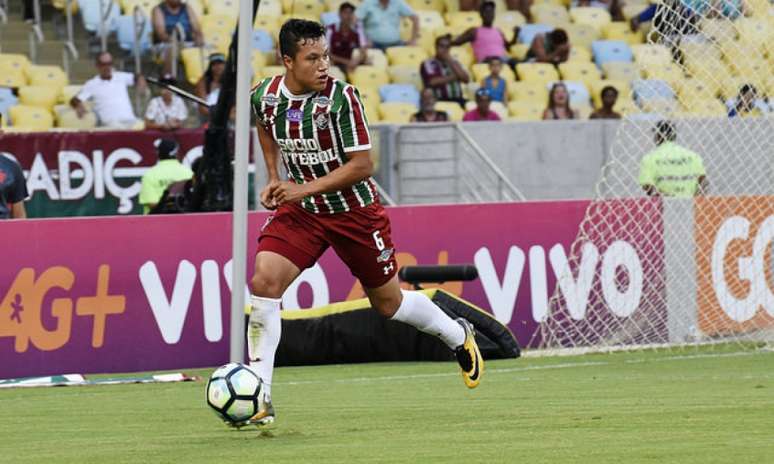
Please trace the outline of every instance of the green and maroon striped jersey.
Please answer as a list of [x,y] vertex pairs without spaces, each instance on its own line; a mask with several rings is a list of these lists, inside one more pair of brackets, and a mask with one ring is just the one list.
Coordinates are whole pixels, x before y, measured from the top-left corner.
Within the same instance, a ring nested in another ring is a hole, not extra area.
[[[261,81],[252,91],[251,103],[259,123],[269,132],[279,148],[282,159],[290,180],[300,184],[309,182],[326,175],[348,161],[348,153],[371,149],[371,144],[366,115],[358,92],[353,86],[329,76],[325,90],[302,95],[294,95],[284,86],[284,76],[275,76]],[[378,200],[373,180],[369,178],[355,184],[350,188],[335,192],[305,197],[301,205],[307,210],[314,213],[339,213],[366,206]]]

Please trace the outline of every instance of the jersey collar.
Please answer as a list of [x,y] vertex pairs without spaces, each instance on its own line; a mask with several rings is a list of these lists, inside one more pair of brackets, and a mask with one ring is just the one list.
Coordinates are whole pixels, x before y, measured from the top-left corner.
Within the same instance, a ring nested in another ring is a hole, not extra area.
[[312,91],[304,94],[293,94],[285,85],[285,76],[283,76],[280,85],[280,90],[288,99],[295,100],[302,100],[307,99],[314,95],[316,92]]

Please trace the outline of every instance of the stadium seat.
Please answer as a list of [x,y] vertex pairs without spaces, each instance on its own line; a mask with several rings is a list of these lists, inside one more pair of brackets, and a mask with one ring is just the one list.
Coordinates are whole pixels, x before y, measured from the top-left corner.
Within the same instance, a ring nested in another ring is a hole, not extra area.
[[684,78],[679,84],[677,90],[681,100],[687,98],[686,95],[695,96],[700,96],[704,98],[714,98],[718,96],[721,85],[717,80],[706,80],[694,78]]
[[[584,82],[580,81],[574,81],[566,80],[561,82],[566,86],[570,99],[571,106],[575,107],[582,106],[590,106],[590,94],[588,88]],[[550,93],[550,89],[555,82],[550,82],[546,84],[546,88]]]
[[676,88],[685,77],[681,68],[677,65],[673,63],[670,63],[658,66],[648,66],[643,69],[643,76],[647,79],[652,79],[661,80],[667,82],[672,89]]
[[593,103],[595,107],[601,107],[602,104],[601,99],[601,93],[602,89],[608,86],[614,87],[618,91],[619,97],[618,95],[619,100],[623,98],[627,99],[631,99],[631,87],[627,81],[612,80],[606,79],[604,80],[599,80],[591,83],[589,87],[591,94]]
[[27,79],[25,74],[21,68],[10,66],[12,65],[0,62],[0,87],[15,88],[21,87],[27,85]]
[[229,34],[233,32],[236,25],[236,18],[224,15],[212,14],[204,15],[200,20],[202,29],[205,36],[214,31],[221,31]]
[[28,68],[29,84],[33,85],[49,86],[54,87],[59,91],[69,83],[67,76],[61,67],[53,65],[32,65]]
[[262,29],[270,33],[272,37],[277,37],[280,29],[283,22],[283,16],[274,16],[257,14],[254,23],[254,29]]
[[644,2],[638,1],[631,2],[627,0],[622,6],[622,13],[624,17],[627,22],[633,17],[639,15],[643,11],[649,6],[649,2],[645,1]]
[[628,22],[619,21],[621,22],[612,22],[604,25],[601,32],[604,39],[609,40],[621,41],[631,45],[643,44],[644,40],[644,35],[641,31],[633,32],[632,31]]
[[729,68],[735,75],[759,77],[770,75],[772,71],[771,64],[765,57],[761,48],[756,48],[753,46],[742,46],[735,42],[730,43],[725,43],[721,46],[723,57]]
[[610,13],[606,9],[595,7],[571,7],[569,13],[574,24],[583,24],[591,26],[599,32],[601,32],[603,27],[612,21]]
[[672,88],[664,81],[656,80],[636,79],[631,84],[634,98],[642,108],[647,111],[651,111],[663,103],[673,104],[675,99],[675,94]]
[[70,100],[79,93],[82,87],[81,85],[66,85],[62,90],[60,96],[60,102],[65,104],[69,104]]
[[[65,14],[66,0],[52,0],[52,6],[56,9]],[[78,6],[78,1],[71,1],[71,12],[74,16],[79,11]]]
[[8,67],[16,69],[22,71],[26,77],[28,71],[31,64],[27,56],[23,54],[0,53],[0,67]]
[[[205,9],[202,0],[186,0],[186,4],[192,9],[197,17],[201,18],[204,14]],[[153,2],[154,4],[158,4],[159,2],[152,0],[148,0]],[[261,4],[262,6],[264,2],[262,0]]]
[[721,102],[713,98],[695,98],[681,101],[682,105],[682,110],[679,115],[693,117],[709,118],[714,117],[723,117],[727,115],[727,109]]
[[[489,66],[487,63],[476,63],[471,66],[470,70],[472,73],[473,80],[477,83],[480,83],[482,80],[490,75]],[[506,65],[504,65],[501,70],[501,77],[505,80],[510,83],[516,80],[515,75],[511,69]]]
[[53,119],[51,111],[38,107],[21,105],[17,105],[9,108],[9,115],[12,126],[14,130],[32,131],[47,131],[53,127]]
[[669,50],[665,45],[655,44],[642,44],[640,45],[635,45],[631,47],[635,62],[641,66],[657,66],[672,63],[672,56]]
[[[386,69],[389,67],[387,55],[380,49],[371,48],[367,50],[367,59],[368,65],[372,66],[375,68],[386,71]],[[353,57],[359,56],[360,51],[357,48],[353,53]]]
[[349,77],[351,83],[357,87],[369,87],[378,88],[389,83],[389,78],[385,70],[374,66],[362,65],[357,67]]
[[594,63],[590,62],[572,61],[559,64],[559,69],[562,80],[579,81],[584,83],[588,86],[591,82],[600,80],[602,77],[600,72]]
[[358,89],[363,104],[371,106],[376,107],[381,103],[381,99],[379,90],[373,87],[365,86]]
[[57,105],[54,109],[54,113],[57,127],[67,129],[88,130],[97,127],[97,119],[96,114],[92,111],[88,111],[81,119],[77,114],[69,105]]
[[509,83],[508,88],[509,101],[522,101],[542,104],[544,108],[548,100],[548,89],[544,83],[539,81],[529,82],[519,81]]
[[591,45],[595,63],[601,68],[605,63],[612,62],[631,62],[633,59],[633,54],[629,45],[625,42],[617,40],[599,40],[592,42],[592,47]]
[[546,108],[546,102],[523,101],[512,101],[508,103],[509,119],[519,121],[538,121],[542,120],[543,113]]
[[620,95],[614,107],[614,111],[618,112],[624,116],[633,114],[637,114],[642,112],[638,105],[634,101],[629,95],[622,96]]
[[409,103],[417,107],[419,106],[420,94],[415,86],[406,84],[388,84],[380,87],[379,92],[382,103],[400,102]]
[[206,55],[203,49],[195,47],[181,49],[180,53],[181,59],[185,73],[186,79],[192,85],[196,84],[203,74],[206,68],[205,62],[206,58]]
[[8,88],[4,88],[0,87],[0,115],[2,115],[4,120],[7,118],[7,113],[9,108],[18,104],[18,98],[14,95],[12,90]]
[[692,60],[700,61],[709,58],[722,59],[722,54],[720,48],[708,42],[689,41],[685,41],[680,44],[680,49],[684,59],[687,61],[694,61]]
[[704,36],[709,39],[719,42],[724,42],[730,40],[735,40],[737,37],[737,30],[732,22],[722,19],[713,19],[705,18],[700,21],[699,26]]
[[208,54],[213,52],[217,52],[227,54],[232,38],[232,33],[228,31],[217,29],[213,29],[209,30],[205,30],[203,34],[204,38],[205,46],[208,50]]
[[262,0],[260,3],[258,13],[256,16],[266,15],[267,16],[274,16],[278,17],[283,15],[284,11],[283,10],[282,2],[279,0]]
[[470,28],[474,27],[478,27],[482,24],[479,12],[475,11],[457,11],[457,12],[446,13],[446,24],[450,27],[457,30],[461,33]]
[[209,15],[218,15],[230,17],[236,20],[239,14],[239,0],[209,0],[207,3],[207,11]]
[[79,0],[78,2],[81,12],[81,16],[84,28],[91,33],[98,33],[100,29],[101,19],[102,12],[106,11],[105,27],[107,32],[111,32],[115,31],[116,20],[121,15],[120,6],[111,0]]
[[388,47],[385,52],[390,65],[411,65],[419,67],[424,60],[428,57],[424,50],[420,47],[414,46],[396,46],[394,47]]
[[[134,30],[135,28],[133,15],[129,14],[118,17],[116,21],[116,31],[119,47],[129,55],[134,57],[134,51],[135,37]],[[146,17],[143,21],[138,43],[139,47],[139,51],[141,55],[149,51],[151,46],[152,21]]]
[[270,66],[265,66],[260,70],[256,72],[256,76],[258,76],[261,78],[272,77],[278,75],[284,74],[285,70],[285,66],[274,65]]
[[[513,57],[519,61],[525,61],[530,48],[530,46],[526,44],[520,43],[516,43],[510,47],[509,56]],[[570,60],[572,57],[574,48],[571,48],[570,53]]]
[[444,19],[439,11],[420,11],[422,10],[416,12],[420,22],[420,33],[426,33],[430,35],[437,29],[445,26]]
[[38,107],[46,109],[50,111],[59,102],[61,93],[61,88],[44,85],[34,85],[30,86],[21,87],[18,89],[19,101],[21,105]]
[[418,13],[423,12],[432,12],[443,13],[445,10],[445,4],[443,0],[408,0],[408,4]]
[[449,120],[455,122],[461,121],[464,115],[464,111],[458,103],[454,102],[442,101],[437,101],[434,108],[438,111],[442,111],[446,112],[449,117]]
[[550,3],[540,3],[531,5],[530,10],[534,22],[540,24],[545,24],[557,28],[563,28],[571,22],[570,16],[566,8],[563,6]]
[[519,11],[505,10],[498,10],[495,18],[494,25],[503,32],[503,33],[508,40],[512,39],[514,27],[518,26],[520,27],[526,25],[527,22],[524,16]]
[[270,53],[265,53],[258,50],[253,49],[251,55],[251,63],[253,70],[261,69],[266,66],[270,64],[269,56],[273,56],[273,51]]
[[518,39],[519,42],[524,44],[531,45],[532,41],[533,41],[535,36],[539,34],[544,34],[552,31],[554,28],[553,26],[546,24],[523,24],[520,28]]
[[267,31],[260,29],[254,29],[252,35],[252,50],[258,50],[262,52],[271,52],[275,50],[275,46],[274,41],[271,35]]
[[379,106],[380,121],[385,123],[402,124],[409,123],[412,115],[417,112],[417,108],[413,105],[408,103],[395,102],[393,103],[381,103]]
[[328,74],[333,77],[339,80],[346,82],[346,76],[344,72],[339,68],[337,66],[333,66],[329,68]]
[[388,75],[389,73],[391,83],[396,84],[409,84],[421,89],[423,86],[419,67],[408,65],[396,65],[388,67]]
[[291,12],[292,16],[311,16],[319,18],[319,17],[325,10],[325,3],[321,0],[293,0]]
[[706,81],[717,80],[719,76],[724,76],[730,74],[731,72],[722,59],[711,56],[707,56],[702,59],[695,58],[685,59],[685,66],[687,71],[692,77]]
[[532,81],[547,82],[559,80],[559,75],[553,65],[546,63],[521,63],[516,65],[516,72],[521,81]]
[[450,52],[451,56],[461,63],[468,70],[475,61],[475,59],[470,45],[451,47]]
[[152,11],[155,6],[159,4],[159,1],[149,0],[124,0],[122,3],[123,11],[124,15],[132,15],[137,7],[142,12],[145,18],[152,18]]
[[586,48],[580,47],[571,47],[568,59],[569,62],[575,61],[586,62],[592,62],[592,55],[591,51]]
[[638,66],[633,63],[621,62],[607,62],[601,66],[606,79],[619,80],[629,82],[640,77],[640,71]]
[[585,24],[569,24],[566,29],[572,48],[579,47],[590,49],[593,42],[600,38],[600,31],[589,25]]

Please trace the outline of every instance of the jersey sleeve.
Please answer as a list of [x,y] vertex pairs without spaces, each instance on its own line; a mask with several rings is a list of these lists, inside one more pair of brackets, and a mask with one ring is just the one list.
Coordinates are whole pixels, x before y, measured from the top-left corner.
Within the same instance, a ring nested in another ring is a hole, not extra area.
[[265,92],[265,90],[271,78],[265,78],[252,90],[250,100],[250,105],[256,118],[256,120],[261,126],[266,127],[266,124],[263,116],[262,105],[262,98]]
[[341,108],[338,114],[339,130],[345,153],[367,150],[371,149],[371,141],[364,107],[357,89],[351,86],[346,86],[342,94],[343,102]]

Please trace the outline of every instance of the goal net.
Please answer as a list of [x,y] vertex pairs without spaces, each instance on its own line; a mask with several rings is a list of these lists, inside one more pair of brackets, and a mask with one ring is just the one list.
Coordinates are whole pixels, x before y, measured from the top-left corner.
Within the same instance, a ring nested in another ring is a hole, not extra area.
[[[647,347],[682,347],[721,342],[770,342],[774,336],[774,119],[765,96],[774,97],[774,14],[768,1],[699,0],[690,11],[685,0],[665,0],[657,8],[646,46],[634,46],[635,63],[644,79],[632,81],[632,98],[642,113],[630,114],[622,121],[576,239],[565,255],[550,256],[567,269],[558,279],[547,313],[540,322],[529,346],[550,350],[573,348],[598,351]],[[638,181],[642,157],[655,148],[654,129],[661,120],[671,121],[676,133],[676,143],[702,156],[708,183],[707,194],[693,198],[647,197]]]

